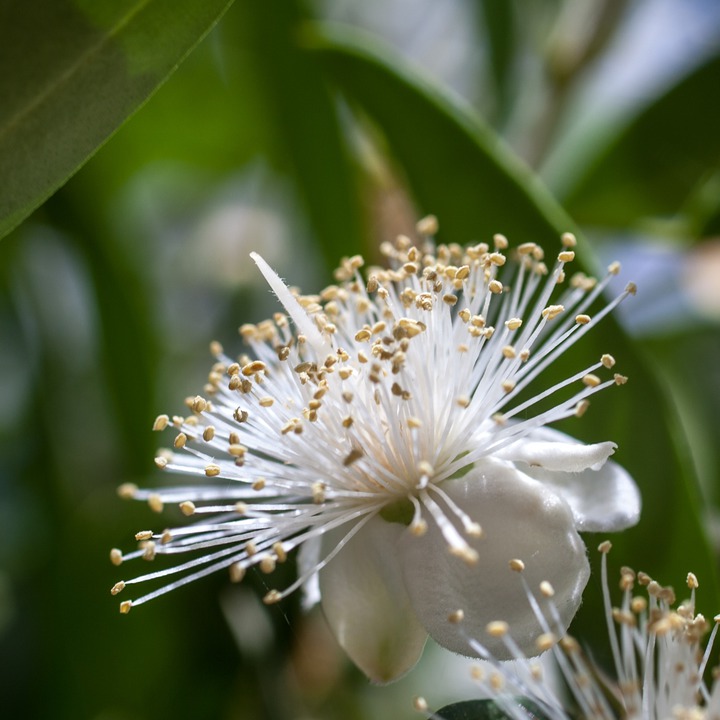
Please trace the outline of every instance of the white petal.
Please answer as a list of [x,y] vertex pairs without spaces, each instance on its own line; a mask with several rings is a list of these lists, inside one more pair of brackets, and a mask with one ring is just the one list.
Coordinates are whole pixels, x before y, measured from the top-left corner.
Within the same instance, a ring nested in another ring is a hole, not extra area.
[[579,473],[552,472],[537,468],[524,468],[525,473],[550,487],[562,496],[571,507],[575,520],[577,530],[581,532],[606,532],[623,530],[638,523],[641,507],[641,499],[639,491],[629,473],[616,463],[609,461],[598,471],[590,469]]
[[[589,576],[589,567],[584,546],[574,527],[574,520],[568,505],[555,493],[523,475],[510,465],[494,461],[487,461],[475,466],[465,477],[444,482],[441,487],[456,504],[483,526],[483,538],[468,540],[479,555],[478,563],[471,565],[449,553],[446,542],[431,518],[427,515],[428,531],[422,538],[406,533],[401,541],[405,582],[416,613],[431,636],[442,646],[465,655],[474,655],[467,641],[468,637],[478,639],[499,659],[509,658],[509,654],[501,640],[488,636],[485,629],[488,622],[502,620],[509,624],[512,637],[527,655],[538,654],[534,642],[541,630],[532,612],[519,576],[507,564],[517,557],[525,562],[524,575],[535,594],[542,580],[550,581],[555,590],[555,599],[563,625],[560,634],[566,629],[580,604],[581,595]],[[447,621],[448,614],[463,609],[465,620],[457,626]]]
[[[420,657],[428,635],[415,615],[403,582],[398,553],[398,541],[405,531],[404,525],[386,522],[376,515],[359,531],[320,573],[320,586],[323,610],[336,639],[359,668],[374,682],[385,683],[395,680],[412,668]],[[323,537],[324,554],[335,546],[347,532],[342,528]]]
[[[616,445],[611,442],[606,442],[586,445],[556,431],[543,428],[493,454],[494,457],[552,470],[567,472],[580,472],[589,468],[599,469],[614,452]],[[550,438],[545,433],[551,433]]]
[[[641,508],[641,499],[639,491],[631,476],[621,467],[612,461],[605,462],[604,458],[597,464],[590,464],[580,471],[567,467],[553,467],[550,463],[530,461],[521,457],[523,441],[507,447],[509,458],[526,464],[519,468],[529,476],[548,485],[562,496],[572,509],[578,531],[597,532],[617,531],[633,526],[638,522]],[[554,446],[558,458],[564,452],[571,454],[577,452],[577,448],[590,448],[615,447],[612,443],[584,446],[571,437],[556,430],[543,427],[531,433],[525,441],[530,448],[541,444]],[[589,451],[587,460],[593,461],[593,451]],[[528,450],[525,456],[530,457],[532,450]]]
[[[298,550],[297,561],[298,574],[302,575],[308,572],[317,566],[321,559],[321,551],[322,549],[320,537],[311,537],[302,544]],[[318,573],[314,573],[302,586],[302,599],[301,603],[303,610],[308,611],[320,601],[319,577]]]

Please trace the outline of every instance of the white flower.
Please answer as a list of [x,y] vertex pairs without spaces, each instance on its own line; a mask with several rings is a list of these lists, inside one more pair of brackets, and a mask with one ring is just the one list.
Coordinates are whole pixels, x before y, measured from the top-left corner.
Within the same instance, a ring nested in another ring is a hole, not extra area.
[[[471,670],[483,696],[494,702],[506,716],[515,720],[528,720],[531,715],[557,720],[579,717],[589,720],[639,719],[652,720],[698,720],[720,717],[720,683],[714,681],[709,688],[704,678],[720,622],[720,615],[715,616],[711,635],[704,647],[702,643],[710,624],[695,608],[695,593],[699,583],[693,572],[686,575],[690,596],[675,608],[676,597],[672,587],[664,587],[645,574],[623,566],[620,571],[620,587],[623,593],[620,607],[612,607],[607,574],[607,557],[612,545],[607,540],[598,546],[602,556],[602,586],[605,614],[615,675],[613,680],[583,652],[577,640],[565,634],[553,596],[553,587],[541,582],[537,596],[523,578],[524,595],[544,632],[537,639],[537,649],[546,652],[542,660],[553,659],[569,695],[556,688],[548,663],[526,657],[514,641],[514,628],[501,621],[490,622],[487,631],[503,642],[507,651],[516,662],[503,664],[483,643],[466,634],[466,640],[474,653],[488,662]],[[422,698],[416,698],[416,709],[427,711],[427,702]],[[635,593],[636,583],[645,589],[647,597]],[[455,616],[449,620],[461,627],[463,618]],[[436,720],[442,720],[442,712],[429,716]]]
[[[413,246],[407,238],[382,246],[394,269],[370,269],[367,282],[360,277],[361,257],[346,259],[336,274],[339,282],[313,297],[294,294],[258,255],[251,256],[288,314],[240,330],[253,354],[233,361],[215,344],[216,358],[204,396],[189,400],[193,414],[186,418],[159,416],[154,428],[176,427],[175,450],[157,458],[159,467],[199,478],[199,484],[155,491],[124,487],[123,495],[148,500],[153,510],[177,501],[185,514],[203,518],[196,524],[159,533],[139,532],[140,549],[127,554],[112,550],[112,561],[189,553],[187,562],[115,584],[114,594],[131,584],[161,579],[168,584],[120,606],[122,611],[225,567],[237,581],[253,566],[268,574],[300,546],[298,581],[265,597],[272,604],[304,585],[308,599],[318,596],[338,643],[373,681],[396,679],[416,663],[428,635],[450,650],[468,654],[466,639],[445,618],[457,607],[465,608],[465,630],[483,634],[486,622],[500,613],[518,632],[518,642],[529,651],[541,630],[505,573],[510,558],[533,559],[531,572],[554,583],[561,621],[566,627],[575,613],[590,571],[578,530],[618,530],[637,522],[640,504],[637,488],[625,471],[608,459],[616,446],[610,442],[586,446],[544,425],[585,411],[590,395],[625,380],[620,374],[600,379],[615,363],[609,354],[548,389],[525,391],[546,368],[631,292],[634,285],[592,317],[587,314],[617,266],[599,283],[580,274],[565,282],[565,265],[574,258],[574,238],[568,234],[552,271],[547,270],[540,247],[529,243],[518,247],[506,265],[506,238],[495,236],[495,247]],[[432,234],[434,221],[427,219],[418,227]]]

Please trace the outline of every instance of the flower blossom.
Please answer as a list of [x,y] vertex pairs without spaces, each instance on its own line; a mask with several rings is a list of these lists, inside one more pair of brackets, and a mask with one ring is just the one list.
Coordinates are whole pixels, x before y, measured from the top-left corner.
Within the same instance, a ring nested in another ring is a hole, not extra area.
[[[124,485],[121,495],[147,500],[154,511],[174,502],[197,523],[169,530],[138,532],[139,549],[125,554],[115,548],[110,557],[117,566],[131,558],[188,555],[186,561],[115,584],[113,594],[132,584],[161,581],[159,589],[120,604],[122,612],[224,567],[236,582],[252,567],[269,574],[298,547],[298,579],[287,587],[270,590],[263,600],[273,604],[303,586],[308,600],[319,600],[335,637],[354,662],[376,683],[394,680],[414,666],[429,635],[449,650],[469,654],[466,638],[445,620],[453,608],[465,608],[465,628],[484,636],[486,622],[499,614],[517,630],[520,646],[530,652],[542,628],[505,576],[509,558],[533,558],[531,573],[554,584],[560,621],[566,628],[578,608],[589,573],[585,547],[577,531],[615,531],[636,523],[641,507],[637,488],[625,470],[608,459],[616,447],[612,442],[584,445],[546,425],[586,411],[589,396],[626,380],[611,370],[616,361],[608,354],[554,385],[537,390],[537,377],[636,288],[632,285],[592,316],[588,314],[619,265],[598,282],[580,273],[566,279],[566,265],[574,259],[574,236],[566,234],[552,268],[546,266],[540,246],[528,242],[510,252],[504,236],[470,247],[431,245],[436,223],[431,217],[419,223],[419,247],[403,236],[381,247],[391,268],[370,268],[363,279],[361,257],[346,258],[336,273],[337,283],[310,297],[292,292],[257,253],[251,256],[286,312],[256,325],[244,325],[239,329],[252,354],[231,359],[216,342],[211,346],[216,359],[203,395],[188,400],[189,417],[158,416],[154,429],[175,428],[174,448],[156,458],[159,468],[195,478],[195,484],[150,491]],[[505,647],[497,641],[493,651],[503,656]]]
[[[584,654],[578,641],[564,633],[564,624],[559,618],[552,585],[541,581],[537,596],[524,578],[522,584],[527,601],[543,630],[536,640],[537,649],[553,660],[568,693],[558,692],[545,663],[541,664],[538,658],[528,659],[513,640],[513,628],[503,621],[491,621],[486,631],[503,642],[514,663],[501,663],[488,648],[470,636],[466,636],[471,652],[487,661],[486,665],[473,667],[471,673],[481,692],[512,720],[527,720],[531,717],[542,717],[548,720],[568,720],[579,717],[585,720],[664,720],[671,717],[680,720],[697,720],[720,717],[720,687],[717,670],[713,671],[714,682],[708,687],[704,679],[720,622],[720,615],[714,616],[711,635],[703,648],[703,639],[711,626],[704,616],[696,612],[696,590],[699,586],[697,577],[690,571],[686,580],[690,596],[675,607],[676,595],[671,587],[661,585],[645,573],[626,567],[620,569],[621,605],[613,607],[608,583],[607,556],[611,549],[611,542],[600,543],[603,600],[614,674],[613,679]],[[415,707],[433,720],[442,720],[442,713],[428,714],[425,698],[415,698]],[[447,621],[462,626],[462,613],[456,612]],[[635,594],[637,584],[645,590],[645,594]],[[514,567],[524,575],[524,567]]]

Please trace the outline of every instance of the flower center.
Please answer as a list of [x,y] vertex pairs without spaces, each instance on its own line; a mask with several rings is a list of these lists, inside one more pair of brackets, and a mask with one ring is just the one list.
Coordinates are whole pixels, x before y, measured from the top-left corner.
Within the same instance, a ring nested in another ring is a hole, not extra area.
[[415,510],[413,505],[409,498],[402,498],[390,503],[382,508],[379,514],[385,521],[393,523],[398,523],[408,527],[411,523],[415,514]]

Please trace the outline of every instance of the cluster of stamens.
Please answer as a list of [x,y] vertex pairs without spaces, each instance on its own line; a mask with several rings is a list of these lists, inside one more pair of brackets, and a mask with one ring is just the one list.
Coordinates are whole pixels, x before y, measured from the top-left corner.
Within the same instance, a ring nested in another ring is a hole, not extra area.
[[[516,662],[510,665],[497,661],[478,638],[466,637],[469,648],[486,662],[471,668],[471,675],[477,684],[482,697],[492,699],[506,716],[515,720],[525,720],[538,714],[551,720],[579,717],[595,720],[661,719],[698,720],[720,717],[720,683],[706,684],[704,678],[720,622],[720,615],[715,616],[711,635],[703,650],[702,643],[710,628],[708,621],[695,610],[695,592],[699,585],[694,573],[688,573],[686,582],[691,596],[676,606],[676,596],[672,587],[661,585],[644,572],[637,573],[627,566],[620,569],[621,605],[612,606],[608,583],[607,558],[612,544],[605,540],[598,548],[602,555],[601,570],[605,615],[615,676],[614,680],[583,651],[581,642],[561,631],[552,585],[542,582],[535,593],[522,576],[526,564],[520,559],[510,560],[510,568],[521,576],[521,588],[543,631],[536,639],[537,650],[546,656],[528,659],[513,640],[511,627],[502,620],[491,621],[486,628],[487,637],[501,640]],[[433,720],[442,720],[442,714],[430,713],[426,699],[417,696],[414,701],[414,708]],[[558,686],[554,673],[548,674],[548,660],[559,670],[569,695]],[[459,608],[448,617],[448,622],[462,627],[464,612]],[[645,595],[634,594],[637,585],[644,589]],[[713,680],[719,675],[713,670]]]
[[[567,233],[552,268],[546,266],[542,249],[532,242],[521,245],[509,256],[507,239],[496,234],[492,246],[431,245],[437,223],[427,218],[419,225],[422,241],[414,245],[406,236],[381,246],[391,268],[370,268],[363,279],[360,256],[345,259],[336,273],[337,282],[316,295],[301,295],[290,290],[259,256],[252,256],[285,310],[264,323],[242,325],[239,332],[251,352],[231,359],[217,342],[210,347],[215,359],[202,395],[186,399],[188,415],[157,417],[153,430],[174,429],[173,447],[158,454],[156,467],[196,478],[196,484],[152,490],[123,485],[120,495],[146,501],[155,513],[172,503],[197,523],[169,530],[137,532],[138,549],[128,553],[113,549],[110,560],[117,565],[131,559],[191,553],[191,560],[115,584],[114,594],[129,585],[152,580],[166,581],[162,587],[138,599],[121,603],[121,612],[221,568],[228,568],[232,581],[239,581],[252,566],[270,574],[297,546],[342,527],[347,541],[375,514],[406,525],[420,536],[433,521],[443,534],[450,551],[473,564],[478,556],[467,540],[481,535],[481,527],[444,493],[441,484],[545,424],[587,411],[590,395],[627,380],[623,375],[600,376],[616,364],[610,355],[521,401],[515,399],[562,353],[636,289],[632,285],[592,316],[590,310],[620,266],[613,264],[600,282],[580,272],[566,278],[566,265],[574,260],[575,237]],[[338,549],[331,549],[286,589],[268,591],[264,601],[273,603],[291,593],[332,560]],[[543,410],[549,397],[564,397]]]

